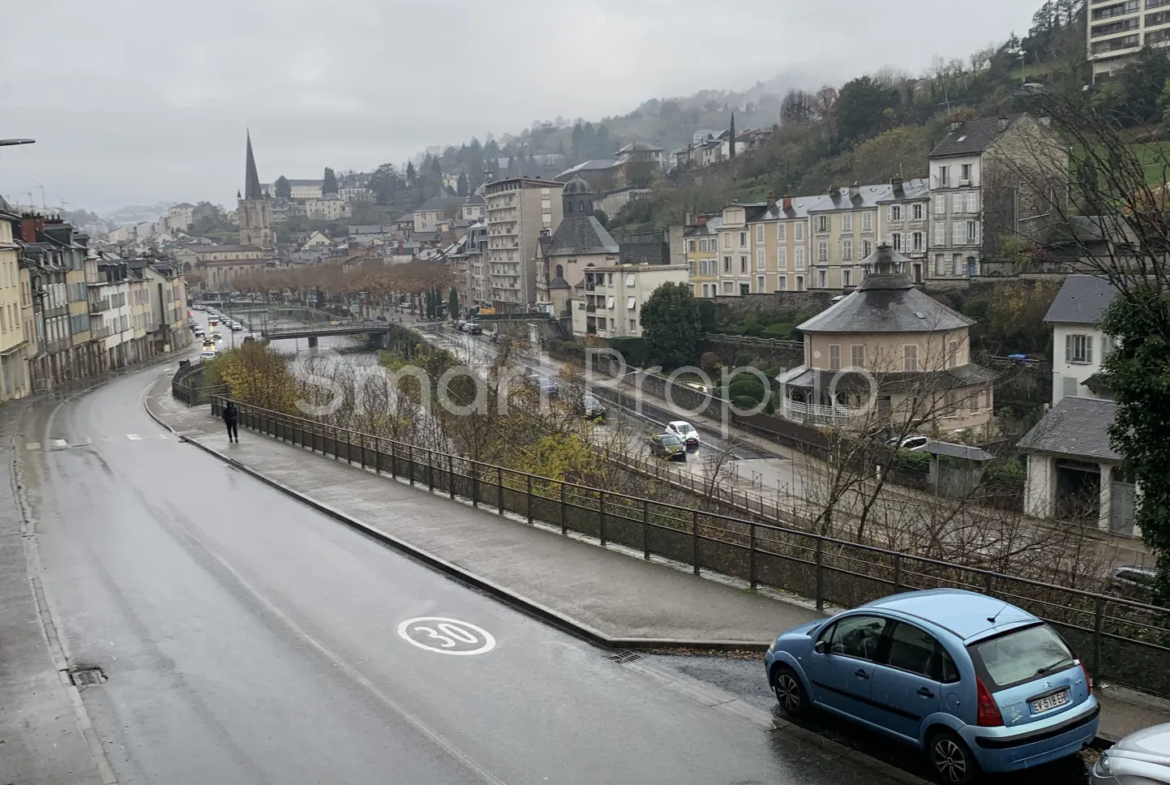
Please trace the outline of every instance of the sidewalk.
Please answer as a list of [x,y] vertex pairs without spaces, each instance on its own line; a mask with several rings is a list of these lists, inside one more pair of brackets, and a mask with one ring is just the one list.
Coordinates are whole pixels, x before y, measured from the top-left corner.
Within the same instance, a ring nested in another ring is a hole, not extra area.
[[[650,563],[615,548],[600,548],[582,539],[532,526],[428,492],[247,431],[239,445],[228,445],[222,424],[203,408],[190,410],[170,398],[169,380],[161,379],[145,399],[148,411],[165,426],[254,476],[389,544],[545,619],[575,631],[599,643],[614,646],[711,646],[763,648],[782,629],[820,617],[811,607],[746,591],[719,577],[698,578],[658,560]],[[1103,707],[1100,735],[1109,742],[1138,728],[1170,720],[1170,704],[1121,689],[1104,688],[1097,691]]]

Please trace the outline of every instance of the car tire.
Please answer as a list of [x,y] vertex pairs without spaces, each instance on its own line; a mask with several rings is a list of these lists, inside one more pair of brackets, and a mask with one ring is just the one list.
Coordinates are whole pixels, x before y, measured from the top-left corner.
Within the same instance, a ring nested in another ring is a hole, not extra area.
[[781,707],[785,713],[794,718],[806,716],[810,710],[809,698],[800,678],[792,668],[782,664],[773,669],[772,689]]
[[928,738],[926,747],[928,756],[937,781],[946,785],[969,785],[977,780],[980,774],[978,764],[966,743],[956,734],[949,730],[939,730],[932,733]]

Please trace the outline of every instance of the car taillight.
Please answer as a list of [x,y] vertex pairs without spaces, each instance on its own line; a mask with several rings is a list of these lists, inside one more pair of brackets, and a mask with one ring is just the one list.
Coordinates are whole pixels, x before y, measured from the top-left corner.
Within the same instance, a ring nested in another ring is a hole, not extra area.
[[1002,716],[992,695],[981,679],[977,679],[977,725],[983,727],[989,727],[1004,726]]
[[1092,681],[1086,667],[1081,661],[1080,666],[1084,675],[1086,686],[1087,691],[1089,695],[1092,695]]

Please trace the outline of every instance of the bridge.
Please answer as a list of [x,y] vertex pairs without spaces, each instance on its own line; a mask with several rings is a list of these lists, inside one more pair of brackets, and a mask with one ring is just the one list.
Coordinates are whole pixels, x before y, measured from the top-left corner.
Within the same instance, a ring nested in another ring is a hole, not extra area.
[[376,335],[384,335],[389,333],[395,324],[384,321],[365,321],[359,322],[343,321],[325,325],[274,327],[262,330],[261,336],[269,340],[307,338],[310,348],[316,348],[319,337],[328,336],[341,336],[365,334]]

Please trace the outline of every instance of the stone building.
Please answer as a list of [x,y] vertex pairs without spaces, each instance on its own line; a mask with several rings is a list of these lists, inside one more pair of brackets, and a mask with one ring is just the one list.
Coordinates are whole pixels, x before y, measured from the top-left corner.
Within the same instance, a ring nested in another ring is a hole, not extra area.
[[245,191],[238,203],[239,237],[241,246],[252,246],[268,251],[275,247],[275,240],[272,227],[272,215],[271,204],[261,188],[249,133],[247,134],[246,155]]

